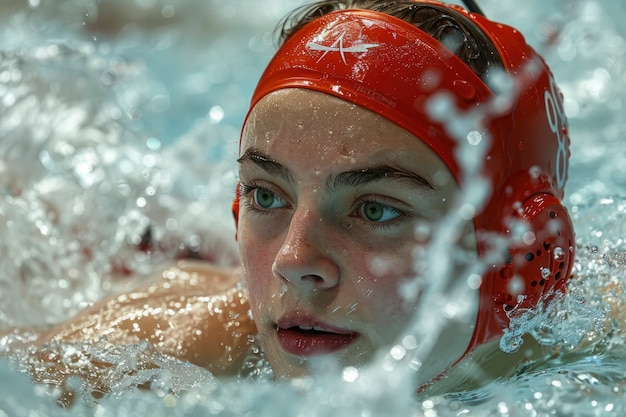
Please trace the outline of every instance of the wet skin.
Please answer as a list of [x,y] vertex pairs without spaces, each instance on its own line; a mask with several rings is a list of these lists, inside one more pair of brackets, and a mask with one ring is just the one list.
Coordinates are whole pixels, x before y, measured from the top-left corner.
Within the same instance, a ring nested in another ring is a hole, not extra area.
[[[207,368],[217,376],[237,375],[255,335],[261,343],[277,379],[308,375],[316,358],[324,357],[340,367],[360,366],[369,361],[378,350],[394,343],[412,317],[420,297],[406,297],[403,285],[421,279],[416,270],[431,259],[415,259],[415,248],[423,248],[429,241],[428,235],[415,235],[416,226],[438,222],[450,208],[458,189],[449,171],[434,153],[415,137],[382,117],[342,100],[308,90],[282,90],[268,95],[255,106],[244,128],[239,161],[242,194],[238,233],[242,270],[224,270],[210,266],[207,262],[184,262],[163,271],[155,281],[136,290],[101,301],[74,318],[42,334],[37,342],[106,339],[120,345],[148,339],[159,351]],[[476,313],[471,311],[461,320],[448,322],[430,357],[425,357],[415,387],[436,377],[462,356],[471,336]],[[468,288],[463,297],[477,302],[477,293]],[[469,227],[466,235],[473,237],[473,229]]]
[[[358,366],[368,361],[379,348],[393,343],[413,314],[418,298],[403,296],[402,286],[415,277],[413,253],[416,246],[426,244],[414,236],[417,224],[435,222],[449,210],[458,188],[446,166],[428,147],[408,132],[374,113],[337,98],[309,90],[286,89],[271,93],[256,105],[244,127],[239,159],[242,194],[238,236],[245,281],[253,315],[261,343],[277,377],[284,378],[303,375],[310,371],[311,361],[320,356],[331,357],[341,366]],[[459,346],[442,352],[432,376],[458,359],[472,334],[468,324],[454,330]],[[468,297],[478,296],[468,289]]]

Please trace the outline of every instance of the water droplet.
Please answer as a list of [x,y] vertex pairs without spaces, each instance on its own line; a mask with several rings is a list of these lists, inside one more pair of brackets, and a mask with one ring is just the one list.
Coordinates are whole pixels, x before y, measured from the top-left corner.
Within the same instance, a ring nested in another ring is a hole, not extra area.
[[523,342],[522,338],[519,336],[514,336],[508,335],[510,336],[503,336],[500,340],[500,348],[503,352],[508,353],[514,353],[519,349]]
[[396,360],[402,360],[406,355],[406,350],[403,346],[399,345],[396,345],[391,348],[390,353],[391,357]]
[[523,234],[522,239],[523,243],[527,245],[532,245],[536,241],[536,237],[534,233],[529,231],[528,231]]
[[529,170],[529,175],[530,175],[532,179],[537,179],[540,177],[541,173],[541,168],[538,166],[532,166]]
[[414,235],[417,241],[420,242],[425,242],[430,238],[431,234],[431,225],[429,222],[425,221],[419,221],[415,227],[415,230]]
[[468,143],[471,145],[479,145],[483,138],[483,134],[481,132],[477,131],[470,131],[467,136]]
[[543,267],[541,269],[541,274],[544,279],[549,277],[551,273],[551,270],[549,268]]
[[225,114],[223,108],[220,106],[216,105],[212,107],[211,108],[209,112],[210,123],[212,124],[216,124],[220,122],[221,122],[224,117]]
[[113,71],[106,69],[108,70],[103,71],[103,72],[100,77],[102,83],[106,86],[111,86],[115,83],[116,79],[116,75]]
[[357,368],[350,366],[345,368],[344,367],[342,374],[342,378],[347,382],[354,382],[359,376],[359,372]]
[[562,262],[565,260],[566,256],[566,254],[564,250],[560,247],[556,247],[553,252],[553,257],[556,262]]
[[525,287],[524,281],[518,276],[516,274],[510,281],[507,286],[507,289],[509,293],[514,294],[519,294],[523,292]]
[[176,11],[174,6],[169,4],[167,4],[162,7],[161,12],[162,16],[167,19],[171,18],[175,15]]
[[154,137],[149,137],[146,141],[146,146],[151,150],[155,151],[161,148],[161,141],[158,139]]
[[[393,265],[390,260],[383,258],[385,257],[378,256],[371,259],[371,266],[370,271],[371,269],[372,274],[378,277],[383,277],[389,274],[393,269]],[[359,282],[363,280],[361,276]]]
[[406,335],[402,340],[402,344],[407,350],[411,350],[417,348],[418,345],[417,340],[414,336],[410,335]]
[[452,177],[449,171],[445,170],[438,170],[433,176],[433,184],[440,187],[445,185],[451,181]]
[[480,275],[476,274],[472,274],[468,277],[467,281],[468,285],[471,289],[478,289],[480,286],[482,282],[482,278]]
[[416,358],[412,358],[409,364],[409,366],[410,368],[415,371],[419,370],[422,366],[422,362],[418,359]]
[[287,292],[288,288],[286,285],[282,285],[280,290],[279,293],[279,297],[283,297]]
[[475,216],[476,212],[474,205],[473,205],[469,203],[464,203],[459,209],[459,213],[460,217],[466,220],[470,220]]

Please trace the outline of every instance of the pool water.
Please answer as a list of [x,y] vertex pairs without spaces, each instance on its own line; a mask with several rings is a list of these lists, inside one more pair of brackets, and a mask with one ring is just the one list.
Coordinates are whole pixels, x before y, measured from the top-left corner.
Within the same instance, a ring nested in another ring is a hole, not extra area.
[[[236,181],[235,165],[239,128],[255,83],[274,49],[272,33],[275,22],[300,1],[277,0],[257,1],[108,0],[5,0],[0,6],[0,335],[13,327],[34,328],[58,323],[106,295],[136,285],[169,260],[184,256],[201,256],[228,267],[237,263],[230,207]],[[100,397],[75,378],[68,383],[81,394],[67,410],[55,404],[61,392],[33,382],[26,371],[41,350],[21,351],[14,348],[17,337],[28,341],[29,333],[0,337],[0,416],[76,415],[363,416],[467,416],[622,415],[626,410],[625,292],[622,288],[626,275],[626,122],[623,118],[626,94],[626,29],[621,21],[626,12],[626,1],[541,0],[480,0],[480,5],[489,17],[518,27],[549,62],[563,91],[572,140],[572,155],[565,203],[573,216],[578,250],[572,283],[567,295],[547,310],[515,323],[516,327],[557,348],[551,360],[533,364],[518,376],[489,382],[479,389],[446,396],[413,396],[410,347],[384,352],[370,368],[344,370],[340,377],[323,372],[313,378],[269,384],[270,374],[257,352],[250,352],[251,374],[232,381],[217,381],[205,370],[159,354],[147,343],[117,347],[102,341],[90,344],[63,344],[53,347],[76,366],[84,365],[80,351],[114,365],[107,371],[114,390]],[[160,367],[144,366],[146,359]]]

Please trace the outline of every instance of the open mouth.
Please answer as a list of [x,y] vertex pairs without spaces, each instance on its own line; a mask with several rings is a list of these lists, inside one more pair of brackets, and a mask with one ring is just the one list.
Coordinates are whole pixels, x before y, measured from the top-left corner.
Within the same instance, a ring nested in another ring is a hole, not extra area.
[[358,337],[357,333],[345,331],[337,332],[319,326],[315,326],[297,325],[299,326],[281,327],[277,327],[277,335],[280,343],[284,350],[294,355],[301,356],[308,356],[319,355],[333,352],[343,348],[350,344]]

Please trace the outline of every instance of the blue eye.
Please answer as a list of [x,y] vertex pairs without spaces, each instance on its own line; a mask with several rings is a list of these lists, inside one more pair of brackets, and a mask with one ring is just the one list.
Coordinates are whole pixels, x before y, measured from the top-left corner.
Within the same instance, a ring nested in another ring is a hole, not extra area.
[[385,222],[396,219],[402,215],[402,212],[399,210],[381,203],[372,201],[370,201],[362,204],[359,209],[359,214],[365,219],[372,222]]
[[253,190],[252,198],[254,205],[262,209],[272,209],[281,208],[286,206],[286,201],[274,193],[266,189],[261,188],[257,188]]

